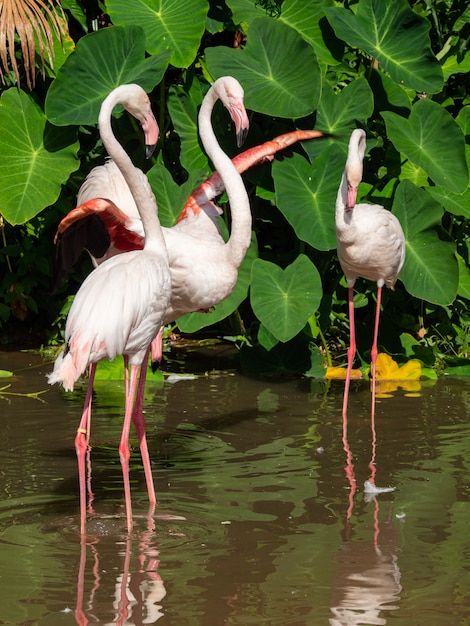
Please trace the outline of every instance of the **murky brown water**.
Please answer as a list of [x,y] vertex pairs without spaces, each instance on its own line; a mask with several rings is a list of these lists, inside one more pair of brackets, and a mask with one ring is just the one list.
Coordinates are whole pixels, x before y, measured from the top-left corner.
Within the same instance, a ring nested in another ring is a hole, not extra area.
[[[369,391],[365,385],[355,387],[351,396],[348,430],[344,438],[341,415],[342,383],[327,384],[313,380],[253,379],[225,372],[172,383],[153,383],[148,386],[146,406],[149,445],[159,503],[153,515],[149,515],[145,482],[136,445],[131,472],[135,527],[132,536],[126,536],[118,446],[122,422],[122,395],[120,382],[97,382],[92,434],[93,510],[86,539],[80,542],[76,460],[73,443],[84,397],[84,385],[71,395],[52,387],[40,399],[0,394],[2,441],[0,476],[0,623],[21,625],[160,624],[179,626],[259,625],[284,626],[383,624],[440,626],[467,623],[470,606],[470,429],[469,425],[470,381],[444,378],[423,387],[416,398],[399,389],[377,405],[375,453],[372,446]],[[46,389],[45,375],[52,367],[37,356],[0,353],[0,369],[14,370],[15,378],[0,380],[0,387],[12,383],[7,392],[34,392]],[[376,495],[365,493],[364,483],[373,475],[376,486],[396,489]]]

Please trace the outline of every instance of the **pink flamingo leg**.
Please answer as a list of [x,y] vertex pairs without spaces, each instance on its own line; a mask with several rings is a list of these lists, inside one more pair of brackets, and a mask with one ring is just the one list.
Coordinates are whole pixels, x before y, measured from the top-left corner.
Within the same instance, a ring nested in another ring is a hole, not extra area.
[[353,286],[348,286],[348,305],[350,329],[350,345],[348,349],[348,358],[347,371],[344,392],[342,414],[344,419],[347,416],[347,410],[348,400],[351,372],[356,352],[355,327],[354,316]]
[[136,393],[137,381],[139,370],[138,366],[132,365],[130,375],[129,392],[126,396],[126,402],[124,422],[123,426],[121,439],[119,447],[119,453],[121,462],[123,478],[125,499],[127,518],[127,524],[128,532],[132,531],[133,522],[132,518],[131,495],[130,490],[129,467],[130,450],[129,447],[129,434],[132,417],[134,400]]
[[376,364],[378,353],[378,334],[380,314],[381,300],[382,291],[382,287],[379,283],[378,287],[377,298],[376,312],[374,328],[374,334],[372,347],[371,352],[371,362],[372,384],[372,405],[371,412],[372,420],[374,420],[375,412],[375,401],[376,379]]
[[85,461],[86,455],[89,448],[89,440],[91,421],[91,409],[93,386],[96,368],[96,364],[91,363],[89,370],[89,381],[83,410],[80,422],[75,439],[75,447],[77,456],[79,477],[80,505],[80,531],[82,535],[85,534],[86,526],[87,494],[87,483],[91,498],[91,477],[87,482]]
[[143,413],[143,401],[145,386],[148,364],[148,358],[150,350],[150,345],[145,356],[141,369],[137,391],[136,400],[132,414],[132,420],[138,436],[141,454],[146,481],[149,500],[152,503],[156,503],[156,498],[154,485],[146,438],[146,422]]

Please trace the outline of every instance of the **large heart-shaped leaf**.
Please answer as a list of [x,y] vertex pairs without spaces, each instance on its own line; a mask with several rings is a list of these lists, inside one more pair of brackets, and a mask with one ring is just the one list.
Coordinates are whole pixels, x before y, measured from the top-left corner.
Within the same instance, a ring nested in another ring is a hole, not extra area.
[[239,269],[238,278],[236,285],[231,295],[214,307],[213,310],[207,313],[192,313],[178,318],[177,323],[179,329],[183,332],[191,333],[221,321],[234,312],[247,296],[251,278],[251,271],[252,265],[258,254],[258,250],[256,238],[253,233],[250,246]]
[[388,136],[397,149],[404,154],[414,163],[423,169],[435,183],[453,192],[462,193],[468,187],[468,170],[465,155],[465,143],[463,134],[458,125],[445,108],[428,99],[421,99],[414,104],[408,119],[389,111],[381,112],[386,124]]
[[284,343],[296,335],[302,330],[311,315],[316,311],[320,303],[322,295],[321,279],[316,268],[306,255],[300,254],[295,261],[284,270],[275,264],[258,258],[253,264],[252,269],[251,302],[254,313],[271,334]]
[[406,180],[399,184],[394,198],[393,211],[400,221],[405,235],[406,245],[406,258],[400,277],[409,293],[414,296],[442,306],[450,304],[455,298],[458,285],[458,269],[455,254],[455,242],[444,241],[440,239],[435,228],[440,226],[442,215],[442,207],[424,190],[417,188],[410,182]]
[[[246,49],[231,49],[221,46],[206,49],[206,58],[209,71],[216,78],[228,74],[238,79],[245,89],[246,106],[254,111],[284,118],[298,118],[308,115],[316,108],[320,94],[320,72],[314,51],[295,30],[276,20],[269,18],[258,18],[249,26]],[[291,59],[297,60],[293,66]]]
[[272,170],[276,194],[276,204],[293,227],[299,239],[308,243],[319,250],[330,250],[336,246],[335,223],[335,202],[344,167],[346,156],[344,151],[338,145],[332,145],[325,149],[315,161],[311,164],[299,155],[295,154],[289,159],[274,162]]
[[148,93],[160,82],[167,67],[170,51],[164,51],[157,55],[145,58],[145,39],[143,31],[139,26],[130,27],[110,27],[90,34],[80,39],[74,52],[69,55],[49,89],[46,99],[45,107],[48,120],[57,125],[75,125],[96,123],[101,103],[110,92],[121,84],[137,83]]
[[196,56],[204,30],[209,3],[205,0],[133,0],[131,11],[129,5],[129,0],[107,0],[106,5],[114,25],[140,25],[145,30],[146,50],[153,55],[167,49],[171,52],[170,63],[174,66],[180,68],[189,67],[193,62]]
[[435,93],[441,90],[443,83],[442,70],[430,47],[429,34],[430,22],[421,17],[410,8],[407,0],[395,0],[391,3],[380,0],[362,0],[358,3],[356,14],[342,7],[325,8],[326,15],[337,35],[346,42],[365,51],[374,57],[395,82],[419,91]]
[[0,161],[2,165],[2,183],[0,187],[0,213],[12,224],[22,224],[56,201],[60,193],[62,184],[66,182],[70,174],[78,168],[77,152],[79,147],[74,129],[57,129],[49,124],[44,114],[31,97],[13,87],[3,93],[0,102]]

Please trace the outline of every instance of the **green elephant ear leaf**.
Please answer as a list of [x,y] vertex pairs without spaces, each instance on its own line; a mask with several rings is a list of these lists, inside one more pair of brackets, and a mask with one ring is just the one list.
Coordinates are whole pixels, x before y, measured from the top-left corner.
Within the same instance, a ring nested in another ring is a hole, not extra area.
[[253,264],[252,270],[251,301],[254,313],[269,332],[281,342],[286,342],[293,338],[303,329],[309,318],[318,309],[322,296],[322,289],[320,276],[316,268],[306,255],[300,254],[295,261],[284,270],[275,264],[258,258]]
[[362,49],[376,59],[395,82],[418,91],[437,94],[443,87],[443,74],[439,63],[431,50],[429,36],[430,22],[413,11],[406,0],[394,0],[388,3],[381,0],[362,0],[358,3],[356,15],[348,9],[341,7],[326,8],[325,13],[337,36],[353,46]]
[[421,99],[414,104],[408,119],[402,117],[389,111],[381,112],[386,124],[387,134],[399,152],[403,153],[416,165],[422,168],[436,184],[457,193],[462,193],[467,189],[469,177],[465,154],[465,140],[462,132],[458,125],[448,112],[440,105],[428,99]]
[[136,83],[149,93],[161,80],[168,65],[170,51],[164,51],[157,55],[145,58],[145,40],[143,31],[139,26],[130,27],[112,27],[99,30],[80,39],[74,52],[70,54],[60,69],[47,94],[45,108],[48,119],[57,126],[71,125],[94,124],[97,120],[101,104],[108,94],[121,84]]
[[393,212],[400,221],[405,235],[406,245],[406,258],[400,277],[409,293],[414,296],[435,304],[443,306],[450,304],[455,298],[457,293],[459,272],[455,255],[455,244],[449,241],[441,240],[436,229],[440,226],[443,211],[441,206],[431,198],[427,191],[417,188],[410,182],[406,180],[398,185],[393,204]]
[[141,25],[145,31],[146,49],[152,55],[159,54],[167,49],[171,55],[169,61],[174,67],[181,68],[189,67],[195,59],[204,31],[209,4],[206,0],[133,0],[131,11],[128,0],[107,0],[106,5],[114,25]]
[[[269,115],[285,118],[297,118],[306,116],[316,108],[320,95],[320,72],[314,51],[296,31],[279,21],[268,18],[256,18],[248,28],[246,49],[230,49],[226,47],[214,47],[206,49],[206,58],[209,71],[216,78],[228,74],[232,75],[239,80],[245,90],[246,105],[249,109]],[[296,58],[296,63],[292,65],[291,58]],[[305,68],[308,68],[308,79],[306,79]]]
[[29,96],[20,90],[13,88],[3,92],[0,102],[0,127],[5,130],[0,137],[0,161],[2,165],[2,177],[3,183],[0,187],[0,212],[10,224],[23,224],[57,200],[61,191],[61,185],[65,183],[72,172],[78,169],[79,163],[77,156],[79,145],[76,140],[76,129],[59,129],[50,125],[42,111]]
[[343,150],[339,146],[333,145],[325,149],[312,165],[298,154],[294,154],[292,158],[281,161],[274,161],[272,170],[276,194],[276,204],[288,221],[293,227],[299,239],[308,243],[319,250],[330,250],[336,246],[335,223],[335,202],[344,167],[346,156]]

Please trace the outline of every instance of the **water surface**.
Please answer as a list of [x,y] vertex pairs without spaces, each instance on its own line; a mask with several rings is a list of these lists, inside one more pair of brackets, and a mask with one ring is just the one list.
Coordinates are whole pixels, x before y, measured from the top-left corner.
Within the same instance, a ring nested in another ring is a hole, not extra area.
[[[0,381],[6,392],[21,394],[49,390],[38,398],[0,394],[0,412],[3,436],[0,475],[0,624],[69,625],[77,624],[252,625],[287,626],[381,624],[438,626],[467,623],[470,602],[470,545],[468,534],[470,515],[470,443],[469,420],[470,384],[467,380],[442,378],[413,394],[398,388],[377,403],[374,440],[370,416],[370,394],[366,383],[356,384],[351,393],[347,429],[341,417],[343,383],[294,378],[248,378],[231,368],[232,361],[205,355],[204,361],[188,359],[183,369],[197,378],[149,383],[145,398],[149,447],[158,499],[156,510],[150,510],[135,436],[131,461],[131,483],[135,529],[127,536],[118,449],[123,413],[122,384],[114,380],[96,383],[91,441],[92,501],[85,539],[80,539],[76,458],[73,443],[84,399],[85,382],[70,394],[45,384],[52,363],[32,354],[0,353],[0,369],[14,370],[15,377]],[[372,479],[376,488],[394,488],[382,493],[369,493],[364,484]]]

